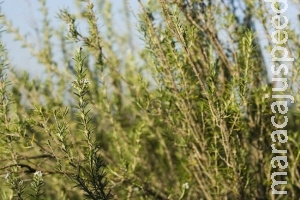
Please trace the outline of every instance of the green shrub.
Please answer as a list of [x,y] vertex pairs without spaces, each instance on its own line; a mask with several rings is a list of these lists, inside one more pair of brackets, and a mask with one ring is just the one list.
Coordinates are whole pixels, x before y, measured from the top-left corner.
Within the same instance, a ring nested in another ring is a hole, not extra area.
[[[128,1],[124,0],[123,16],[128,30],[124,35],[119,34],[118,27],[113,26],[114,22],[112,7],[113,1],[77,1],[80,13],[72,13],[66,9],[60,10],[57,16],[63,23],[61,30],[52,26],[45,0],[39,0],[43,17],[41,46],[37,48],[3,15],[1,19],[3,34],[12,34],[31,54],[45,70],[43,77],[34,77],[13,67],[2,42],[0,48],[0,155],[2,180],[0,184],[0,199],[190,199],[295,199],[300,196],[299,154],[298,111],[297,105],[290,106],[288,129],[289,141],[275,148],[288,150],[287,184],[279,189],[288,191],[288,195],[275,195],[271,194],[272,154],[272,141],[271,134],[274,128],[271,122],[271,100],[264,96],[272,94],[272,84],[268,81],[267,69],[269,65],[265,61],[263,52],[267,52],[257,36],[263,31],[255,29],[254,20],[265,28],[263,34],[268,37],[271,14],[267,12],[268,4],[261,1],[243,0],[237,8],[235,2],[211,1],[150,0],[146,3],[139,0],[140,8],[137,18],[137,27],[132,26]],[[299,33],[288,27],[290,50],[295,57],[299,57]],[[293,64],[289,85],[298,88],[298,76],[299,62],[297,59]],[[136,46],[134,39],[136,27],[143,42],[141,47]],[[299,94],[291,87],[287,91],[298,100]],[[86,31],[80,30],[83,23]],[[270,41],[267,49],[273,48]]]

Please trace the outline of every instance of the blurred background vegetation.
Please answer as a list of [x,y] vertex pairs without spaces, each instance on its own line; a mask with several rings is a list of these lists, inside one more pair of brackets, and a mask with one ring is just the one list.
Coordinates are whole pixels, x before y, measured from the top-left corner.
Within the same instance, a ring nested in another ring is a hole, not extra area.
[[[276,170],[271,167],[272,151],[271,134],[274,128],[271,122],[271,99],[266,99],[265,94],[272,94],[272,85],[268,73],[271,64],[264,54],[269,54],[274,45],[270,37],[272,32],[271,23],[272,12],[270,5],[260,0],[225,1],[221,0],[160,0],[136,1],[139,5],[139,10],[133,14],[127,0],[122,1],[123,7],[118,15],[123,29],[120,35],[120,26],[114,22],[113,1],[103,0],[90,0],[73,1],[79,10],[75,13],[66,9],[56,10],[56,17],[63,25],[59,28],[52,26],[46,0],[38,0],[42,17],[38,41],[29,40],[3,13],[0,18],[3,34],[9,34],[22,45],[39,64],[30,67],[43,68],[43,74],[32,75],[15,67],[5,47],[1,42],[0,79],[0,175],[0,199],[213,199],[298,199],[300,195],[299,138],[299,111],[297,103],[290,106],[288,114],[289,121],[287,126],[289,141],[281,145],[277,144],[277,149],[287,149],[289,165],[287,169],[288,174],[284,179],[289,184],[278,186],[277,190],[288,190],[288,195],[272,195],[271,190],[271,173]],[[298,102],[299,72],[299,31],[291,24],[287,28],[289,39],[286,45],[295,61],[288,76],[290,86],[284,94],[292,94]],[[299,2],[289,1],[289,7],[299,8]],[[141,45],[135,45],[137,35]],[[263,36],[265,44],[258,39]]]

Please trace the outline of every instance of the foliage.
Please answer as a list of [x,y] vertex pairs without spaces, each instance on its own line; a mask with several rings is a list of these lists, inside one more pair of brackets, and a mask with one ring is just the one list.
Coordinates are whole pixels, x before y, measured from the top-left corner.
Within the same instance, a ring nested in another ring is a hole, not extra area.
[[[52,27],[46,0],[39,0],[42,15],[40,46],[29,40],[3,15],[0,20],[5,34],[12,34],[45,70],[43,77],[34,77],[15,69],[3,44],[0,45],[0,167],[3,177],[0,186],[0,199],[176,199],[294,199],[300,196],[299,139],[298,129],[299,115],[297,104],[290,107],[288,129],[289,140],[285,145],[276,148],[287,149],[289,162],[287,183],[282,189],[288,191],[288,195],[274,195],[270,192],[272,167],[271,132],[275,129],[271,123],[271,100],[264,97],[272,94],[272,84],[268,79],[266,62],[262,53],[273,47],[269,36],[266,48],[259,40],[258,34],[270,35],[271,14],[263,1],[243,0],[238,5],[235,1],[207,0],[200,1],[162,0],[138,1],[140,6],[137,28],[143,43],[142,47],[136,46],[128,1],[124,0],[123,19],[127,32],[120,33],[114,22],[112,1],[77,1],[79,13],[72,13],[66,9],[59,10],[58,17],[62,23],[62,28]],[[289,26],[289,49],[295,57],[299,57],[299,33]],[[299,87],[299,60],[294,61],[289,85]],[[291,87],[287,92],[295,97],[296,103],[300,96]],[[259,32],[254,25],[254,20],[265,29]]]

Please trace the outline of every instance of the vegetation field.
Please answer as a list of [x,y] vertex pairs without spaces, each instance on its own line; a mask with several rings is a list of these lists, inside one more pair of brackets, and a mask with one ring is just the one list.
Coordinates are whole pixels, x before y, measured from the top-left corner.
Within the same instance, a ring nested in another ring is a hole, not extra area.
[[[171,199],[194,200],[248,200],[253,199],[288,200],[300,198],[300,120],[299,101],[300,44],[299,21],[288,20],[288,11],[279,14],[272,11],[285,9],[283,3],[267,2],[260,0],[113,0],[78,0],[73,2],[78,11],[65,9],[57,10],[54,19],[49,7],[52,1],[37,0],[42,18],[36,19],[38,23],[30,27],[38,33],[38,39],[27,35],[4,14],[4,9],[0,17],[1,30],[0,61],[0,200],[17,199],[70,200],[83,199],[104,200],[108,199],[157,200]],[[16,53],[6,47],[3,36],[11,36],[35,61],[37,65],[16,67],[12,58],[19,58]],[[288,1],[288,7],[299,8],[299,1]],[[30,73],[23,68],[37,69],[43,73]],[[137,10],[133,10],[129,5],[129,1],[139,5]],[[114,4],[123,5],[117,14],[114,10]],[[280,59],[273,58],[294,58],[293,62]]]

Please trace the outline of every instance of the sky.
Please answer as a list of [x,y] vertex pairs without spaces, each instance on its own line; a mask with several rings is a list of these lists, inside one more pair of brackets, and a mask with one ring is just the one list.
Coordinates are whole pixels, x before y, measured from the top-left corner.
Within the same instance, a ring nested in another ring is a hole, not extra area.
[[[38,32],[35,28],[41,26],[42,15],[40,11],[41,5],[38,0],[5,0],[0,6],[2,11],[12,23],[15,27],[19,27],[21,33],[25,35],[32,41],[38,42],[34,45],[39,45]],[[4,32],[2,35],[2,40],[8,50],[9,56],[13,61],[12,65],[18,69],[23,69],[27,71],[31,74],[41,74],[43,70],[38,65],[36,59],[31,56],[26,50],[22,48],[20,42],[15,41],[11,35]],[[64,23],[59,19],[57,17],[58,11],[61,9],[66,8],[72,13],[77,13],[78,9],[75,4],[75,0],[46,0],[47,5],[49,9],[49,16],[51,24],[57,27]],[[117,27],[125,28],[123,23],[119,20],[121,16],[119,16],[119,10],[122,9],[123,4],[123,0],[114,0],[113,3],[113,10],[116,23],[120,23]],[[128,0],[129,8],[133,11],[138,9],[138,2],[135,0]]]
[[[19,27],[21,33],[31,38],[36,38],[30,41],[36,41],[37,33],[34,28],[38,26],[39,20],[42,16],[40,11],[39,13],[40,5],[37,0],[24,0],[20,1],[14,0],[5,0],[0,7],[2,11],[12,23],[15,27]],[[10,57],[13,62],[12,64],[15,67],[24,69],[32,74],[39,74],[43,71],[37,67],[37,61],[23,48],[22,48],[20,43],[14,40],[13,36],[4,32],[2,38]],[[50,4],[48,2],[49,10],[49,15],[50,13],[52,23],[55,23],[55,18],[53,17],[58,10],[64,7],[68,7],[73,10],[76,7],[72,6],[72,0],[55,1],[52,0]]]
[[[36,41],[38,46],[38,31],[33,28],[38,27],[39,23],[40,25],[42,15],[40,11],[40,4],[38,0],[4,0],[0,6],[2,11],[12,22],[16,27],[20,27],[21,33],[26,35],[31,41]],[[14,39],[11,35],[3,33],[2,39],[8,50],[10,58],[13,60],[13,66],[20,67],[25,70],[32,74],[39,74],[43,71],[39,67],[37,62],[26,50],[22,48],[19,42],[14,41]],[[59,10],[63,8],[68,8],[69,12],[74,12],[78,11],[74,3],[74,0],[46,0],[49,11],[51,22],[54,25],[62,24],[61,20],[56,17]],[[291,1],[289,1],[290,4],[288,10],[285,14],[286,14],[289,20],[291,26],[296,28],[296,30],[299,30],[299,24],[297,23],[297,19],[299,11],[299,7],[296,7],[292,5]],[[125,28],[120,19],[122,19],[118,11],[122,8],[123,4],[123,0],[112,0],[114,8],[114,14],[116,19],[115,21],[120,29]],[[130,4],[129,6],[132,12],[138,11],[139,7],[137,0],[126,0]],[[264,34],[259,34],[261,27],[257,26],[258,34],[260,41],[264,45],[267,38],[259,37]],[[270,53],[264,50],[267,63],[271,61]],[[269,79],[271,78],[271,74],[269,72]]]

